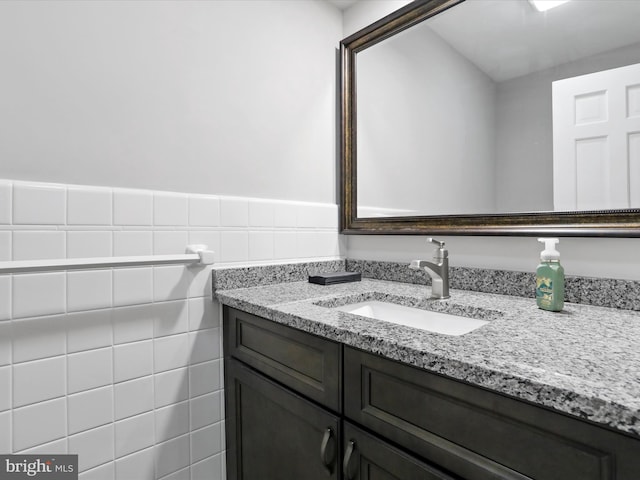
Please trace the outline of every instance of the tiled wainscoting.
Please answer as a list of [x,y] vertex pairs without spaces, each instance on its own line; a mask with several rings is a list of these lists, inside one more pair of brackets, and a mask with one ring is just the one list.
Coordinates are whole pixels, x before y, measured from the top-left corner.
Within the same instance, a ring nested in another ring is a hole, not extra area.
[[[224,478],[224,442],[220,306],[211,299],[211,267],[162,266],[79,271],[0,275],[0,453],[79,453],[80,479],[184,479],[197,480]],[[214,250],[217,264],[336,257],[340,254],[337,227],[337,207],[332,205],[51,184],[0,181],[0,261],[61,258],[183,253],[188,243],[204,243]]]

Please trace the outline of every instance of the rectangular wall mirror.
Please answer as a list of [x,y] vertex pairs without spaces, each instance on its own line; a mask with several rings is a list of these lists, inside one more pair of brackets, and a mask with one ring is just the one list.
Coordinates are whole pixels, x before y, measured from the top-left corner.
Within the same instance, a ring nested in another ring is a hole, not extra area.
[[640,236],[640,27],[640,2],[624,0],[570,0],[543,12],[530,0],[418,0],[341,41],[341,142],[342,168],[341,228],[344,233],[605,236]]

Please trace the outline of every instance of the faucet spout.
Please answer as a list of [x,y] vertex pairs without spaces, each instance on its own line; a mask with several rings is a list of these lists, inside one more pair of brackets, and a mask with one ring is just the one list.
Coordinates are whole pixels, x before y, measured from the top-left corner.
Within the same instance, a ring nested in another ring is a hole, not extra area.
[[450,298],[449,291],[449,274],[448,253],[444,246],[444,242],[436,242],[431,239],[428,240],[431,242],[440,244],[440,248],[435,251],[433,260],[436,262],[432,262],[421,260],[414,260],[410,263],[409,268],[416,270],[424,269],[427,274],[432,278],[432,293],[431,298],[436,299],[445,299]]

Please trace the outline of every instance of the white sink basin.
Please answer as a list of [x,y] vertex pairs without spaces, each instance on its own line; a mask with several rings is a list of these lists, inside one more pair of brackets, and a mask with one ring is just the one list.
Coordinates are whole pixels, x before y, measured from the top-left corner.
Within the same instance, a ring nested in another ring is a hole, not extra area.
[[431,311],[384,302],[372,300],[336,307],[337,310],[366,317],[442,334],[458,336],[472,331],[488,323],[488,321],[439,312]]

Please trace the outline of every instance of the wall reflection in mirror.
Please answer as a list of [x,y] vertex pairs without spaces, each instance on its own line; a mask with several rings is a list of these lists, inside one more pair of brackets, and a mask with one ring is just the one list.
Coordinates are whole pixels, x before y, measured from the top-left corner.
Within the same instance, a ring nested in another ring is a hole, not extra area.
[[578,211],[640,208],[640,1],[616,0],[573,0],[545,12],[538,12],[528,0],[468,0],[357,53],[357,217]]

